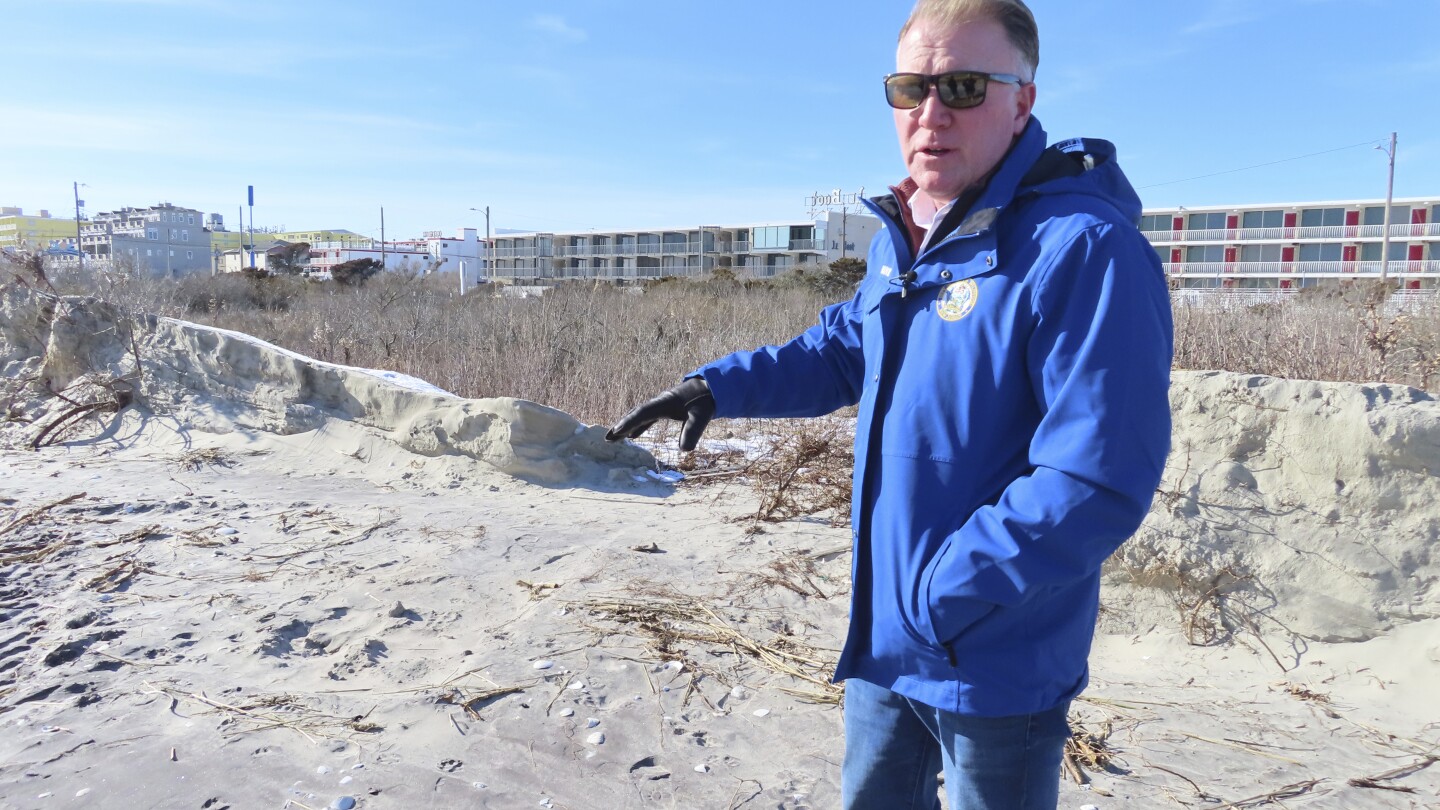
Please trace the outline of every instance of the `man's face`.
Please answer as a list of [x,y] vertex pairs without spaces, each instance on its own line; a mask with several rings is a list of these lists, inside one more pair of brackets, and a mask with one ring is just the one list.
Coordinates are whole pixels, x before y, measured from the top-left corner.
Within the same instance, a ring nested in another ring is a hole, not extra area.
[[[1024,129],[1035,99],[1035,85],[1018,86],[990,80],[984,102],[976,107],[958,110],[945,107],[932,87],[926,100],[918,108],[893,111],[902,154],[909,173],[923,192],[942,205],[957,198],[964,190],[988,174],[1000,162],[1015,137]],[[899,44],[896,71],[929,74],[966,70],[1029,76],[1022,59],[1007,39],[1001,24],[987,18],[948,27],[917,20]]]

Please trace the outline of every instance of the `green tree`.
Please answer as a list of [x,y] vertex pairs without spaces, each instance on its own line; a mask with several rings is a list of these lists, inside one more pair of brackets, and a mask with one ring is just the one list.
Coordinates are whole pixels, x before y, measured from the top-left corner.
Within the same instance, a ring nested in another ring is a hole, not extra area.
[[310,244],[306,242],[290,243],[282,243],[267,254],[267,266],[273,275],[298,275],[308,267],[310,255]]
[[378,260],[370,258],[361,258],[337,264],[331,270],[332,278],[337,282],[351,286],[361,286],[369,279],[381,271],[382,265]]
[[832,261],[824,270],[807,276],[807,280],[814,289],[823,295],[837,299],[843,299],[852,296],[866,273],[866,262],[861,259],[848,257]]

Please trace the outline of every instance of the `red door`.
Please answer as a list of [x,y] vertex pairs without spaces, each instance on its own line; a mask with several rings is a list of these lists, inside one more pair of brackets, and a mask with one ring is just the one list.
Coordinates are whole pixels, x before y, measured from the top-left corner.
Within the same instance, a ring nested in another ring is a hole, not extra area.
[[1284,217],[1285,238],[1293,238],[1295,229],[1297,224],[1297,213],[1293,212],[1285,212]]
[[1239,219],[1238,215],[1228,215],[1226,223],[1227,233],[1227,239],[1236,239],[1236,231],[1239,226]]
[[1345,238],[1353,238],[1357,235],[1360,218],[1360,213],[1357,209],[1352,211],[1346,211],[1345,216]]
[[1357,246],[1353,245],[1345,245],[1342,249],[1342,272],[1353,272],[1356,270],[1355,263],[1357,259]]

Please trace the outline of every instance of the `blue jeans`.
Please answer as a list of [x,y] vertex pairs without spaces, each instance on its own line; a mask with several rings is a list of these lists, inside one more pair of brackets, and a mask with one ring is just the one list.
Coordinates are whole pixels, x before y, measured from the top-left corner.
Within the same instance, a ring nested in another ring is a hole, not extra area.
[[853,677],[845,682],[844,725],[846,744],[842,774],[842,793],[844,810],[939,810],[937,774],[943,769],[950,810],[1054,810],[1058,802],[1060,772],[1064,743],[1071,733],[1066,719],[1070,702],[1038,714],[996,718],[964,716],[928,706]]

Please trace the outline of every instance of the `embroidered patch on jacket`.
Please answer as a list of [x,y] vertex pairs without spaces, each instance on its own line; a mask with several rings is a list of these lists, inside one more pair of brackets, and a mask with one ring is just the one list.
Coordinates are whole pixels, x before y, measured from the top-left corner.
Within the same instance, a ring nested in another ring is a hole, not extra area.
[[943,320],[953,322],[964,318],[974,309],[978,298],[978,284],[972,279],[966,279],[948,285],[940,289],[937,299],[937,313]]

